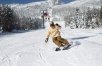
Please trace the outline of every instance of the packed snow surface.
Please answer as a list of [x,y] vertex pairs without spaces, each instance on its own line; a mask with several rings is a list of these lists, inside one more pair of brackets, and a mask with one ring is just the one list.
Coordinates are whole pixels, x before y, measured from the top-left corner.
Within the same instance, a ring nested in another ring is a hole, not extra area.
[[51,38],[50,38],[48,43],[45,43],[44,41],[46,37],[46,33],[47,29],[43,29],[31,31],[29,32],[19,33],[15,33],[9,34],[9,33],[5,35],[0,35],[0,66],[102,66],[102,33],[102,29],[75,29],[63,28],[59,31],[61,31],[62,37],[66,38],[69,42],[72,42],[79,45],[75,46],[68,50],[64,50],[58,51],[59,52],[54,51],[56,47],[57,46],[53,43]]

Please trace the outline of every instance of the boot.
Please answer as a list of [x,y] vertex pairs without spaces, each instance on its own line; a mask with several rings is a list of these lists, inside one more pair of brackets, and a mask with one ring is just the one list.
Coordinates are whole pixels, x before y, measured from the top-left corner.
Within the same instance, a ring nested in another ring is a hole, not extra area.
[[71,45],[70,44],[66,46],[62,49],[65,50],[69,49]]
[[61,49],[60,48],[56,48],[55,51],[60,51]]

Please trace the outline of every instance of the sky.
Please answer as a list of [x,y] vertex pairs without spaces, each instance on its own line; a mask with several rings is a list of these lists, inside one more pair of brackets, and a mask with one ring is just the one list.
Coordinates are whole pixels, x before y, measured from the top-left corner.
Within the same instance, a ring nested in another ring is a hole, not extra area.
[[[45,0],[0,0],[0,4],[7,4],[18,3],[23,4],[33,2],[43,1]],[[72,1],[74,0],[61,0],[65,3],[67,3]]]

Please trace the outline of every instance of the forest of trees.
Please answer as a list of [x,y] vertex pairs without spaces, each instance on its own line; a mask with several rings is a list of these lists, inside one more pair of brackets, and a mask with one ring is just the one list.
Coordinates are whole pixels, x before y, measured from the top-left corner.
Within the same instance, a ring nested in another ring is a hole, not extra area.
[[5,32],[12,32],[14,30],[30,30],[42,28],[42,19],[36,18],[26,17],[24,16],[21,18],[15,13],[13,9],[12,9],[7,5],[0,5],[0,31]]
[[98,7],[98,9],[96,8],[86,8],[88,9],[83,10],[80,8],[78,8],[74,9],[73,14],[68,15],[64,17],[65,23],[66,28],[68,26],[73,29],[76,28],[93,28],[91,29],[96,28],[102,27],[102,5],[100,10]]
[[[69,27],[73,29],[76,28],[93,28],[91,29],[95,28],[99,28],[102,27],[102,5],[101,8],[69,8],[69,7],[65,9],[62,10],[54,9],[54,14],[59,15],[60,12],[60,15],[63,15],[60,17],[64,17],[65,25],[67,27]],[[32,30],[39,29],[43,27],[43,20],[38,18],[33,18],[29,16],[29,17],[22,15],[22,17],[18,17],[20,16],[12,9],[7,5],[4,5],[0,4],[0,31],[5,32],[12,32],[14,30]]]

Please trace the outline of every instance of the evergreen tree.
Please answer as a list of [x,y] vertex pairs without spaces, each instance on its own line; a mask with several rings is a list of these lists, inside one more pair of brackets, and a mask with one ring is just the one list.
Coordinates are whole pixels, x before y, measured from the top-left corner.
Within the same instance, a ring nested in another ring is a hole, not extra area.
[[[0,28],[1,28],[2,24],[1,20],[2,22],[1,18],[2,20],[1,14],[2,16],[1,11],[2,13],[2,7],[0,5]],[[0,30],[1,30],[1,29],[0,29]]]
[[0,4],[0,30],[2,30],[1,27],[2,29],[4,18],[4,5]]
[[102,6],[101,4],[100,15],[100,21],[102,25]]
[[11,32],[13,28],[12,29],[13,23],[13,11],[10,7],[6,6],[4,6],[3,12],[3,16],[1,17],[5,18],[3,20],[3,31],[6,32]]

